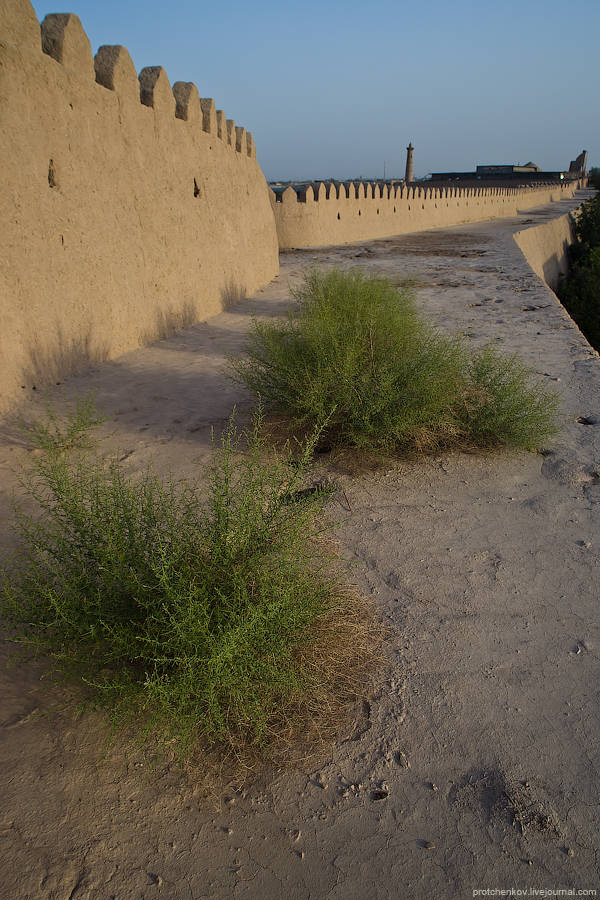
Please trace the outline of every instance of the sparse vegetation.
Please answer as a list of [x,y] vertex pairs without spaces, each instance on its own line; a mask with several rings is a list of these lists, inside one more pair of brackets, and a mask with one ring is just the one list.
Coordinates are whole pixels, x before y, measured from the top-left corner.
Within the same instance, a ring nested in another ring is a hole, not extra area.
[[171,480],[164,483],[149,471],[131,479],[115,459],[105,460],[82,439],[83,414],[63,427],[54,423],[29,431],[41,450],[23,484],[40,509],[36,516],[17,509],[18,551],[2,578],[0,605],[12,631],[12,640],[36,654],[48,654],[59,671],[83,680],[93,701],[111,710],[116,720],[141,722],[153,741],[171,740],[184,754],[192,750],[199,737],[234,749],[249,745],[264,748],[299,722],[305,729],[312,714],[339,694],[342,701],[351,695],[368,656],[369,615],[339,586],[321,535],[318,516],[328,489],[302,490],[316,436],[297,452],[264,460],[260,414],[247,434],[238,432],[231,418],[203,488]]
[[575,220],[575,240],[570,250],[570,270],[568,278],[560,287],[558,293],[560,300],[588,340],[596,349],[600,349],[600,194],[584,203]]
[[81,371],[105,361],[109,355],[108,345],[98,340],[91,326],[77,334],[69,335],[65,334],[61,326],[57,325],[54,332],[44,332],[43,338],[39,336],[33,336],[27,349],[28,359],[23,372],[23,387],[39,390],[43,386],[54,383],[59,383],[72,374]]
[[77,400],[73,414],[62,418],[56,414],[50,402],[45,402],[45,416],[27,420],[23,418],[17,419],[19,429],[32,448],[51,454],[77,449],[81,450],[90,449],[93,445],[92,429],[105,421],[96,409],[94,396],[92,392],[86,397]]
[[155,322],[154,327],[146,331],[142,337],[142,343],[149,343],[170,338],[179,331],[189,327],[197,322],[198,316],[194,303],[188,300],[183,303],[178,309],[169,305],[165,308],[157,307],[155,313]]
[[489,346],[474,353],[459,339],[441,334],[416,311],[411,283],[397,287],[386,279],[353,272],[312,270],[294,294],[298,306],[283,323],[254,320],[245,358],[231,359],[232,376],[250,387],[271,409],[286,414],[296,428],[323,427],[324,442],[383,453],[401,450],[428,450],[443,446],[489,447],[500,445],[534,449],[556,430],[557,395],[530,380],[530,370],[514,356],[503,356]]
[[575,240],[570,249],[571,261],[576,263],[584,259],[592,250],[600,245],[600,195],[597,195],[585,201],[577,211],[575,216],[574,227]]
[[600,167],[591,167],[589,174],[589,185],[600,191]]

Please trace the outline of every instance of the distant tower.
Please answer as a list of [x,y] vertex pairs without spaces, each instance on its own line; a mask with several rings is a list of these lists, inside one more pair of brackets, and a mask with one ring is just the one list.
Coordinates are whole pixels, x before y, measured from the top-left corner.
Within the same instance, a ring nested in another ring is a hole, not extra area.
[[410,142],[407,148],[407,154],[405,176],[405,180],[408,184],[413,181],[413,146]]

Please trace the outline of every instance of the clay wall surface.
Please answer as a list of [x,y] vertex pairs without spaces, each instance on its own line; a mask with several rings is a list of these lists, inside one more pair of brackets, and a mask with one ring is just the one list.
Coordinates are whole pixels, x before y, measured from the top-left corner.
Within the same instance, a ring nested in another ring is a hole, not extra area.
[[57,380],[83,364],[119,354],[221,310],[226,302],[269,282],[278,271],[278,247],[269,190],[256,160],[252,136],[215,108],[213,100],[200,99],[194,84],[178,83],[172,87],[161,67],[143,69],[138,78],[128,52],[122,47],[101,47],[94,60],[87,38],[76,15],[47,16],[41,29],[28,0],[0,0],[0,207],[3,213],[0,234],[0,408],[47,380]]
[[580,184],[576,181],[565,184],[540,185],[515,188],[450,188],[386,186],[360,183],[322,183],[308,187],[299,194],[290,186],[278,195],[271,191],[271,200],[275,214],[280,249],[327,246],[385,237],[435,228],[471,223],[499,217],[515,216],[522,211],[554,201],[571,197]]
[[568,273],[568,248],[574,241],[573,220],[570,213],[550,221],[515,232],[514,239],[534,272],[553,290],[557,288],[561,278]]

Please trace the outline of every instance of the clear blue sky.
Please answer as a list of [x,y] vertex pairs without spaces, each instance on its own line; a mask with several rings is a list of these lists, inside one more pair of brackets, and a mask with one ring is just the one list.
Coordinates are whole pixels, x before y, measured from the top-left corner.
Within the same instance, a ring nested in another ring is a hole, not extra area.
[[201,96],[213,96],[218,108],[254,133],[259,160],[268,179],[382,177],[384,159],[389,177],[403,175],[406,145],[411,140],[415,147],[415,176],[438,170],[470,170],[478,163],[535,162],[547,169],[563,169],[584,148],[590,152],[590,164],[600,165],[600,0],[455,0],[345,2],[308,0],[292,4],[270,0],[224,0],[204,4],[191,0],[67,0],[66,9],[40,0],[34,4],[39,20],[48,12],[75,12],[81,19],[95,52],[101,44],[125,44],[138,70],[148,65],[163,65],[170,79],[196,82]]

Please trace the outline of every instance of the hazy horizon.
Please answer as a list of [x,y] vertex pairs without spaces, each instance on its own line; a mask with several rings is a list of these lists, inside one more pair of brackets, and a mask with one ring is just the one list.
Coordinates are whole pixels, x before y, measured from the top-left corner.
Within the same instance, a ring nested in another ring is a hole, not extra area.
[[122,44],[128,48],[137,70],[150,65],[163,65],[171,82],[195,81],[201,96],[212,96],[218,108],[253,133],[261,166],[268,180],[382,178],[385,168],[387,178],[403,177],[407,143],[414,143],[414,176],[421,177],[432,171],[473,170],[476,164],[535,162],[546,170],[566,169],[583,148],[589,151],[589,165],[600,165],[600,121],[596,112],[600,67],[596,46],[600,29],[600,5],[594,0],[575,0],[568,9],[554,0],[533,0],[525,7],[512,1],[482,9],[465,0],[449,5],[438,0],[398,7],[387,0],[376,0],[367,10],[362,4],[333,2],[324,7],[311,0],[296,10],[265,0],[249,6],[236,0],[202,9],[189,0],[165,6],[154,1],[70,0],[63,9],[40,1],[33,4],[40,22],[48,12],[75,12],[80,18],[95,52],[101,44]]

